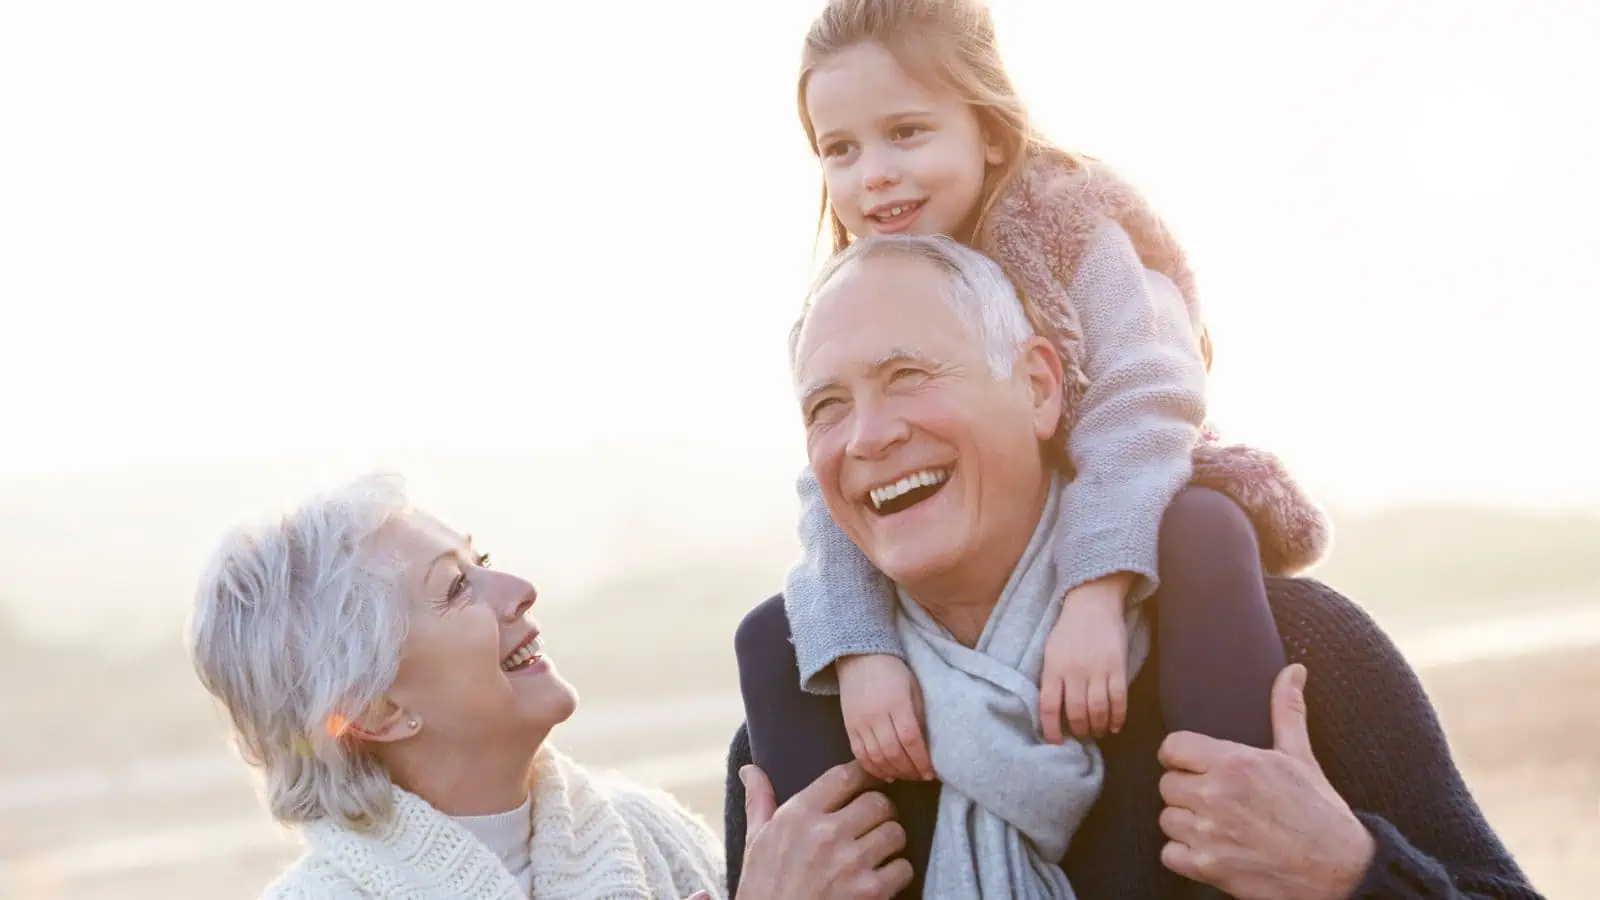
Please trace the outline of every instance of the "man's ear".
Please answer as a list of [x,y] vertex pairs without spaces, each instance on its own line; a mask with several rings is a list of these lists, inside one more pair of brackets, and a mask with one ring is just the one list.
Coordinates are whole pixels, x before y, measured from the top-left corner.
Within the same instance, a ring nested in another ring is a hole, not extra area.
[[348,731],[353,736],[362,740],[379,743],[393,742],[414,736],[421,730],[421,720],[416,714],[409,712],[388,698],[383,697],[374,702],[363,714],[349,723]]
[[1043,338],[1035,336],[1025,342],[1017,362],[1017,375],[1025,380],[1036,433],[1039,440],[1048,442],[1055,434],[1062,418],[1063,388],[1063,367],[1059,354],[1051,343]]

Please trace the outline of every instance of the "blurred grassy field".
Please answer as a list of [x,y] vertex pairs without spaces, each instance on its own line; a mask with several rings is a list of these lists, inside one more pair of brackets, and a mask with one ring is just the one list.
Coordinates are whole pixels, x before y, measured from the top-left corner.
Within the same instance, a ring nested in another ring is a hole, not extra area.
[[[0,638],[0,696],[10,728],[0,757],[0,896],[31,897],[250,897],[294,850],[265,826],[241,766],[224,756],[221,721],[189,671],[176,636],[158,645],[105,648]],[[628,573],[580,597],[547,599],[538,610],[553,656],[583,695],[584,706],[563,742],[578,756],[666,784],[714,821],[720,817],[720,752],[739,717],[731,645],[733,629],[744,611],[777,588],[789,558],[775,551],[714,560],[687,557]],[[1551,897],[1579,898],[1600,876],[1600,719],[1600,652],[1590,648],[1536,655],[1528,659],[1448,666],[1423,672],[1471,784],[1505,838]],[[1431,508],[1342,523],[1334,560],[1315,574],[1362,602],[1397,636],[1476,619],[1600,604],[1600,523],[1585,519]]]

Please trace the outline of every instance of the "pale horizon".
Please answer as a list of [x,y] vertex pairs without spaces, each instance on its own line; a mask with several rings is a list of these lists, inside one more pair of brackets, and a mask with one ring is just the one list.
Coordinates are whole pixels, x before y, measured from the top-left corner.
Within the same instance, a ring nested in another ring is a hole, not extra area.
[[[59,4],[12,6],[0,14],[0,113],[23,138],[0,145],[0,292],[11,311],[0,372],[14,437],[0,443],[0,474],[9,477],[260,458],[577,447],[649,441],[711,452],[799,447],[782,343],[812,262],[817,173],[792,110],[798,43],[817,1],[743,5],[726,0],[684,8],[638,6],[625,30],[584,5],[405,11],[385,5],[278,3],[268,13],[193,3],[102,7],[92,30]],[[1578,405],[1596,382],[1586,363],[1600,308],[1587,256],[1600,241],[1593,94],[1600,64],[1580,52],[1593,10],[1502,3],[1439,13],[1432,4],[1244,4],[1221,9],[1157,2],[1066,8],[1001,0],[993,5],[1012,73],[1046,135],[1110,161],[1146,190],[1191,253],[1218,347],[1213,416],[1228,434],[1277,450],[1331,503],[1365,508],[1434,499],[1600,510],[1600,475]],[[713,22],[738,23],[739,41],[712,38]],[[1516,452],[1536,453],[1538,464],[1505,468]],[[1085,34],[1138,35],[1138,41],[1081,39]]]

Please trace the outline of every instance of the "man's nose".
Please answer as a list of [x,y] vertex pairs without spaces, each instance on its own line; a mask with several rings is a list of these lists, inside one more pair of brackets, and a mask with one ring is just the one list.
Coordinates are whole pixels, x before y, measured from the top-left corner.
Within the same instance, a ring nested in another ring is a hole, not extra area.
[[882,402],[857,403],[853,419],[851,438],[846,451],[853,457],[863,459],[875,459],[883,457],[890,449],[909,438],[909,429],[904,419]]

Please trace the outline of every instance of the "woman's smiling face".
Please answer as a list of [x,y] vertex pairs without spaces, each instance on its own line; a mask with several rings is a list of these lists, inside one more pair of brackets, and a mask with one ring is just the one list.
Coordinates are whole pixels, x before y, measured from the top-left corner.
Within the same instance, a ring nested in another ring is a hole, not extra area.
[[470,536],[460,534],[427,514],[413,511],[384,527],[371,549],[400,572],[398,586],[407,608],[407,634],[402,645],[398,675],[387,696],[403,714],[397,727],[425,730],[430,737],[456,746],[502,741],[529,742],[532,747],[576,710],[577,695],[544,654],[538,625],[527,615],[538,596],[533,586],[522,578],[490,568],[488,556],[473,548]]

